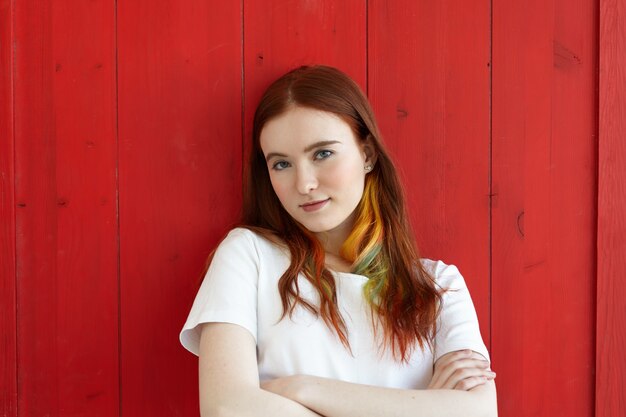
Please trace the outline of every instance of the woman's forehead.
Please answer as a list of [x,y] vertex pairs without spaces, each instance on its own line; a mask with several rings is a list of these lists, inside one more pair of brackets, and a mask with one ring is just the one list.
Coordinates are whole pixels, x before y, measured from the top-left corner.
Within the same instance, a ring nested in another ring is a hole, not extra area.
[[341,142],[354,141],[354,135],[349,124],[336,114],[320,110],[302,107],[295,107],[267,122],[261,131],[260,140],[262,149],[266,152],[273,151],[273,147],[285,147],[303,150],[314,143],[322,141],[336,141]]

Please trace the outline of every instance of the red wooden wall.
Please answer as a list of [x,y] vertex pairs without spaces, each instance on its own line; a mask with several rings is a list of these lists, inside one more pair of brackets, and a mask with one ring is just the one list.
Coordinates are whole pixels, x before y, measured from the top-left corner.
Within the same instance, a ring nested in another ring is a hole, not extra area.
[[597,129],[596,122],[597,22],[597,5],[590,1],[547,0],[531,0],[524,2],[493,3],[492,149],[492,328],[493,359],[498,369],[499,387],[509,390],[499,397],[500,410],[523,416],[592,416],[594,409],[594,379],[595,253]]
[[626,284],[626,217],[625,213],[626,201],[626,70],[624,63],[624,52],[626,48],[626,4],[619,0],[602,0],[600,4],[599,102],[598,197],[597,246],[597,278],[596,373],[596,416],[601,417],[610,417],[624,414],[626,407],[626,338]]
[[623,143],[626,116],[624,67],[619,59],[626,36],[616,17],[626,13],[618,0],[481,1],[344,0],[207,2],[163,0],[107,1],[0,0],[0,303],[0,411],[2,416],[197,416],[197,361],[178,344],[178,333],[190,308],[206,255],[238,217],[243,163],[255,105],[269,81],[299,64],[322,63],[337,66],[352,76],[368,93],[408,191],[411,216],[424,255],[458,265],[469,283],[497,375],[500,416],[623,416],[626,366],[623,356],[626,315],[619,278],[626,276],[624,226],[626,148]]

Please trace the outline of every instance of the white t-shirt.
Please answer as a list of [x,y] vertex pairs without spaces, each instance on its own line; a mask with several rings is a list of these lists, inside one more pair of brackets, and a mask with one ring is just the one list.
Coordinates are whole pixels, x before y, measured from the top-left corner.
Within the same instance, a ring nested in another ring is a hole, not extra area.
[[[237,324],[248,330],[256,340],[258,369],[261,380],[297,374],[306,374],[383,387],[425,389],[432,377],[433,362],[441,356],[454,350],[471,349],[489,359],[488,352],[482,340],[474,307],[463,278],[455,266],[424,259],[422,263],[441,287],[452,289],[443,295],[443,305],[433,351],[416,348],[407,365],[394,359],[388,349],[380,354],[380,335],[375,339],[369,308],[362,291],[368,277],[349,273],[333,272],[336,281],[338,306],[346,325],[352,354],[343,346],[335,333],[328,328],[321,317],[317,318],[299,304],[291,318],[287,315],[281,321],[282,305],[277,282],[290,264],[289,252],[246,228],[236,228],[221,242],[198,292],[187,320],[180,334],[180,341],[185,348],[198,356],[200,336],[199,324],[207,322],[223,322]],[[301,277],[299,284],[301,296],[318,306],[317,292],[307,280]]]

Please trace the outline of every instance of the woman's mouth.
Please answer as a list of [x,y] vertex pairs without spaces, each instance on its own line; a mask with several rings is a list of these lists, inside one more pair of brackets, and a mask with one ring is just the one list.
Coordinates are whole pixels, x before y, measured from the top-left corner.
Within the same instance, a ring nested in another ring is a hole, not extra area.
[[304,211],[309,212],[315,211],[320,209],[326,205],[326,204],[330,199],[329,197],[328,199],[315,201],[308,203],[307,203],[300,205],[300,206]]

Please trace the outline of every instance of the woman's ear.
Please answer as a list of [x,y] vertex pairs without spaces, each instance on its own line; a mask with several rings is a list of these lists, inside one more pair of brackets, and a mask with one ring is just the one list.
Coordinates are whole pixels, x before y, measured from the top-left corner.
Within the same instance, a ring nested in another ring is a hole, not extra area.
[[377,154],[371,134],[368,134],[364,140],[363,138],[362,145],[362,151],[365,157],[365,163],[374,166],[376,163],[377,158]]

